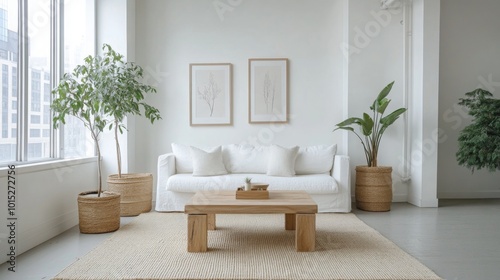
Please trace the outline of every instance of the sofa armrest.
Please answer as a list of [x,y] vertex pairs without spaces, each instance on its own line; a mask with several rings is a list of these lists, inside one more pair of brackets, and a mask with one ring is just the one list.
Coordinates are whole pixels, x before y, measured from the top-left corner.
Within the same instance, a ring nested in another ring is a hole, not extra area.
[[176,173],[175,164],[175,157],[173,153],[168,153],[159,156],[157,166],[157,187],[156,191],[157,201],[159,196],[166,191],[166,189],[168,178]]
[[332,171],[332,177],[337,181],[339,188],[339,193],[342,193],[342,196],[348,199],[348,204],[350,209],[351,201],[351,185],[350,180],[351,182],[350,169],[350,161],[349,156],[343,155],[336,155],[334,159],[334,163]]

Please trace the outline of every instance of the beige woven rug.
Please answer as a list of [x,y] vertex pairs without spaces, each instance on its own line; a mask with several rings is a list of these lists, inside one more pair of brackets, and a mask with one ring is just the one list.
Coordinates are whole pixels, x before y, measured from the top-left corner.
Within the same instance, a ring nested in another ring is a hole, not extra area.
[[440,279],[436,274],[361,221],[353,214],[317,214],[316,252],[296,252],[294,246],[294,231],[284,231],[284,215],[217,215],[217,231],[209,231],[208,240],[209,251],[204,253],[188,253],[186,240],[187,216],[181,213],[160,213],[152,212],[141,215],[115,233],[92,251],[57,275],[54,279],[399,279]]

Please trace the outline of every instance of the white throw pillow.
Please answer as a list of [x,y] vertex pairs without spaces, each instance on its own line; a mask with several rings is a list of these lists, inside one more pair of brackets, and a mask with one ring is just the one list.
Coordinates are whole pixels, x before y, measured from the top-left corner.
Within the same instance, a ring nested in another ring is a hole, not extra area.
[[174,153],[175,159],[176,173],[192,173],[193,171],[193,165],[191,155],[191,151],[190,147],[185,145],[174,143],[171,144],[173,155]]
[[332,170],[335,155],[337,150],[337,146],[338,145],[334,144],[329,146],[325,145],[321,145],[305,147],[300,148],[296,159],[295,168],[296,174],[319,174],[328,172]]
[[230,144],[232,145],[223,146],[222,149],[224,163],[228,172],[233,173],[259,173],[264,174],[267,172],[267,168],[269,157],[269,146],[255,146],[247,144]]
[[195,147],[191,147],[191,153],[193,165],[193,176],[208,176],[228,174],[227,173],[223,162],[221,149],[220,145],[213,150],[208,152]]
[[286,148],[276,145],[272,145],[270,148],[269,162],[268,163],[267,175],[274,176],[290,177],[295,175],[295,164],[298,151],[300,147],[296,146],[291,148]]

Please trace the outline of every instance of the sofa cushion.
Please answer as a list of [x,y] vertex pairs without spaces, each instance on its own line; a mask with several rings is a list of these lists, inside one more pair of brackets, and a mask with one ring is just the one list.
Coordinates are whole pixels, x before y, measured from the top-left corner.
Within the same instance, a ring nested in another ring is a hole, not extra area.
[[171,144],[173,155],[174,153],[175,159],[176,173],[192,173],[193,171],[193,167],[190,147],[185,145],[174,143]]
[[299,175],[292,177],[280,177],[270,176],[263,174],[230,174],[217,176],[203,177],[194,177],[190,174],[176,174],[169,177],[167,183],[167,190],[172,191],[193,193],[202,190],[235,190],[244,184],[244,179],[248,177],[252,178],[252,182],[269,184],[268,190],[303,190],[311,194],[334,193],[338,193],[338,184],[334,178],[327,174],[321,174]]
[[337,145],[334,144],[329,146],[325,145],[321,145],[305,147],[300,148],[296,159],[295,168],[296,174],[317,174],[329,172],[333,167],[334,158],[337,150]]
[[222,155],[220,146],[209,152],[207,152],[195,147],[191,147],[191,154],[193,165],[193,176],[209,176],[227,174],[227,172],[223,163]]
[[267,175],[274,176],[290,177],[295,175],[295,163],[299,147],[297,146],[291,148],[287,148],[276,145],[272,145],[270,148],[269,160],[268,162]]
[[254,146],[246,144],[232,144],[230,145],[226,145],[222,147],[223,158],[224,162],[226,168],[229,173],[266,173],[267,169],[268,162],[269,156],[269,146]]

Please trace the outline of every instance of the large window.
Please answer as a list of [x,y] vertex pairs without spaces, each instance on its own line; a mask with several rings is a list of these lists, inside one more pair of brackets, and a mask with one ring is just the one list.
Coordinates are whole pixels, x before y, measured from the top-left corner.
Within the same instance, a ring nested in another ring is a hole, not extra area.
[[0,107],[1,130],[0,141],[0,165],[5,165],[11,162],[19,162],[38,161],[48,159],[90,156],[94,154],[94,148],[86,130],[78,120],[68,119],[67,124],[57,131],[53,131],[50,108],[51,90],[56,84],[62,73],[69,72],[78,64],[82,63],[84,57],[94,53],[94,12],[95,0],[0,0],[0,59],[1,95],[2,103]]
[[[94,8],[93,1],[85,0],[64,0],[64,15],[63,24],[64,28],[63,39],[64,52],[63,59],[63,72],[70,72],[79,64],[83,64],[83,59],[91,53],[95,53],[94,46]],[[89,156],[94,155],[94,143],[88,131],[80,120],[73,117],[69,117],[66,122],[63,132],[63,149],[64,157],[68,158]]]

